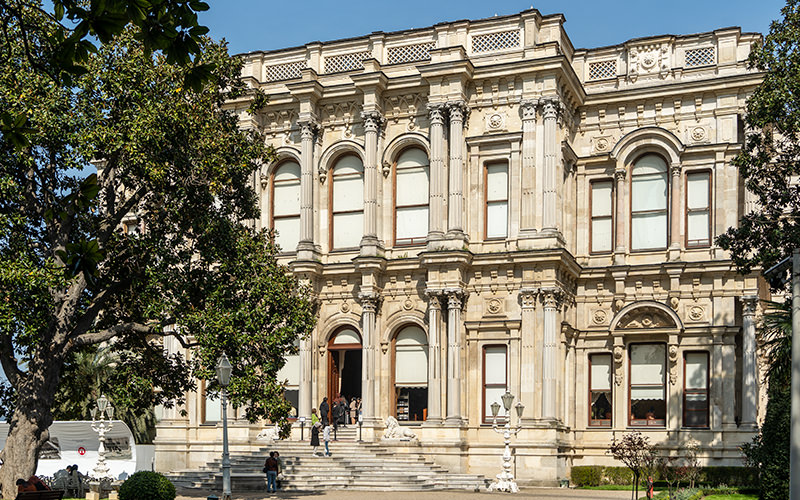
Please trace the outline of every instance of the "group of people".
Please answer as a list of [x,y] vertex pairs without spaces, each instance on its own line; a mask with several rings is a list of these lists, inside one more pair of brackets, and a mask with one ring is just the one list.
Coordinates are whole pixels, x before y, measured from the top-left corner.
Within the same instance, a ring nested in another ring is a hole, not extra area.
[[[68,465],[66,468],[58,471],[54,474],[53,488],[57,490],[64,490],[67,496],[80,498],[84,496],[85,492],[83,482],[85,476],[79,472],[77,465]],[[52,489],[34,474],[26,480],[21,478],[16,481],[18,492],[47,491]]]
[[27,492],[43,491],[47,491],[51,489],[39,478],[35,475],[31,475],[27,480],[21,478],[16,481],[16,484],[18,489],[18,493]]
[[263,470],[266,474],[267,480],[267,493],[274,493],[278,491],[279,487],[279,483],[282,476],[283,464],[278,451],[271,451],[268,458],[266,460]]
[[[361,397],[354,397],[349,401],[340,392],[332,403],[332,408],[328,402],[328,398],[324,397],[319,407],[319,418],[321,418],[322,426],[326,426],[330,423],[335,428],[340,425],[344,425],[355,423],[361,410]],[[312,409],[312,426],[313,424],[313,415],[314,409]]]

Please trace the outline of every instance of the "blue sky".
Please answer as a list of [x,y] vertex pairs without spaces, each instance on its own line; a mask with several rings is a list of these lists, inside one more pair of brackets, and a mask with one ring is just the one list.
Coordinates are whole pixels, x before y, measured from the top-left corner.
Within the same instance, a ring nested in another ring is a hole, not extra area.
[[566,18],[566,30],[576,48],[586,48],[617,44],[632,38],[662,34],[689,34],[732,26],[741,26],[744,31],[767,32],[771,20],[778,18],[784,0],[684,0],[662,1],[643,0],[565,1],[498,0],[494,1],[462,0],[406,0],[399,2],[372,0],[337,1],[303,0],[270,2],[263,0],[218,0],[209,2],[211,9],[201,15],[200,21],[209,27],[214,38],[224,38],[229,42],[231,54],[260,50],[269,50],[302,45],[311,41],[324,41],[363,35],[376,31],[392,31],[430,26],[439,22],[480,18],[517,13],[532,6],[544,14],[563,13]]

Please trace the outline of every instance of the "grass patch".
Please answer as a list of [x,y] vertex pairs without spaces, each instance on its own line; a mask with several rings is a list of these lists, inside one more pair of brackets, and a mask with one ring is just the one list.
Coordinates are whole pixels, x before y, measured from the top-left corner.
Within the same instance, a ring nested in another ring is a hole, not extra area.
[[732,494],[730,495],[712,495],[704,497],[704,500],[758,500],[758,494],[749,495],[751,494]]

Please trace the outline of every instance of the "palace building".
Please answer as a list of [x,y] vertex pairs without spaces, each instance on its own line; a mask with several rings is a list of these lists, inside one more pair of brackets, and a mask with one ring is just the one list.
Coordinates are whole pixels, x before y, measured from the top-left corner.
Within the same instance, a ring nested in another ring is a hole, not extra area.
[[[388,415],[414,430],[420,450],[450,470],[495,475],[503,438],[491,430],[491,405],[509,390],[524,407],[521,432],[513,442],[517,478],[531,484],[554,484],[578,465],[619,465],[606,452],[612,438],[636,429],[664,448],[677,450],[691,440],[699,441],[704,465],[742,465],[738,445],[751,439],[764,410],[755,326],[759,299],[768,292],[758,275],[738,275],[726,253],[715,245],[715,238],[756,206],[731,162],[745,140],[741,114],[761,75],[747,68],[746,58],[760,35],[731,27],[693,35],[659,35],[601,48],[575,49],[566,33],[563,15],[543,15],[532,9],[515,15],[442,23],[431,27],[245,54],[244,80],[269,95],[269,105],[255,116],[247,115],[248,99],[230,103],[244,126],[263,130],[279,157],[253,178],[262,211],[257,226],[275,228],[285,264],[312,289],[319,306],[318,325],[283,369],[289,399],[302,418],[325,397],[362,397],[365,439],[379,440]],[[177,410],[162,410],[156,442],[156,467],[162,471],[198,466],[219,454],[220,401],[205,398],[202,391],[188,396],[185,417]],[[249,425],[231,410],[231,441],[234,450],[256,449],[260,425]]]

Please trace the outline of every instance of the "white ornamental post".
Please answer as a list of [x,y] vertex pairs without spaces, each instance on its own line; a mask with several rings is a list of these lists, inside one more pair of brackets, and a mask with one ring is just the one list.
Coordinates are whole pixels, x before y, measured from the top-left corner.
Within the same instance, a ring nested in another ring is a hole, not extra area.
[[517,413],[518,421],[517,426],[512,429],[510,412],[514,397],[508,390],[501,397],[505,411],[505,425],[499,429],[497,425],[497,418],[500,406],[496,401],[491,405],[491,409],[493,418],[493,430],[498,433],[503,434],[505,447],[502,457],[502,472],[496,476],[496,480],[488,487],[489,491],[500,491],[513,493],[517,493],[519,490],[511,470],[512,470],[510,442],[512,435],[516,436],[522,428],[521,423],[522,416],[524,409],[524,405],[519,401],[514,407]]
[[112,421],[113,417],[114,409],[105,396],[101,395],[97,401],[97,406],[91,409],[92,423],[92,427],[93,431],[98,433],[99,440],[98,457],[97,463],[91,474],[92,478],[98,481],[112,479],[108,466],[105,460],[105,434],[112,429],[113,425]]

